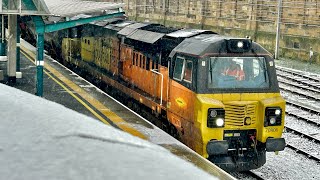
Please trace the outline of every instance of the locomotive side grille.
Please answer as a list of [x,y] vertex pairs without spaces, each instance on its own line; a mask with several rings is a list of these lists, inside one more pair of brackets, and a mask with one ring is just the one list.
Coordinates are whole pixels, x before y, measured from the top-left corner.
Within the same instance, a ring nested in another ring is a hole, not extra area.
[[244,126],[244,120],[246,117],[250,117],[251,119],[251,125],[256,123],[256,104],[237,105],[233,104],[225,104],[225,125],[228,126]]

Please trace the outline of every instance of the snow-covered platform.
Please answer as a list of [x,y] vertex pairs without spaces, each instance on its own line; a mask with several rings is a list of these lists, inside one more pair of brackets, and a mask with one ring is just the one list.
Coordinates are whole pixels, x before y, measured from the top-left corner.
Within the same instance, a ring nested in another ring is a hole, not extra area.
[[202,171],[191,164],[173,155],[166,149],[148,142],[124,132],[103,124],[89,117],[68,109],[61,105],[35,96],[5,85],[0,84],[0,107],[1,111],[0,140],[0,174],[3,179],[175,179],[212,179],[212,176]]

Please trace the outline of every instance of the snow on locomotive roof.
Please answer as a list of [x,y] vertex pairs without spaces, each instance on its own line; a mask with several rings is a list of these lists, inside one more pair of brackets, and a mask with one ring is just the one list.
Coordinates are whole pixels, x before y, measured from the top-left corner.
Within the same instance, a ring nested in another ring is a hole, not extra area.
[[135,22],[129,21],[123,21],[125,22],[118,23],[113,26],[120,27],[125,27],[130,25],[134,23]]
[[203,53],[214,41],[222,40],[223,39],[222,36],[215,34],[202,34],[194,37],[188,38],[187,38],[183,41],[176,47],[174,49],[171,53],[170,56],[171,58],[177,52],[191,54],[195,55],[199,55]]
[[208,30],[192,29],[183,29],[167,34],[166,36],[178,38],[181,37],[186,37],[184,38],[194,36],[200,34],[204,32],[212,33],[213,34],[217,34],[213,32]]
[[105,26],[103,27],[105,28],[119,31],[123,29],[125,27],[129,25],[135,23],[131,21],[119,21],[119,22],[112,24],[108,24]]
[[69,109],[61,105],[8,86],[0,84],[0,107],[1,111],[0,140],[0,171],[2,179],[89,179],[125,179],[173,179],[171,180],[182,179],[190,180],[197,179],[212,179],[213,177],[197,168],[192,164],[173,155],[167,150],[161,147],[104,124],[92,118]]
[[255,52],[266,53],[268,53],[264,48],[248,39],[244,38],[234,38],[229,36],[225,36],[216,34],[201,34],[196,36],[184,39],[178,46],[174,48],[174,50],[170,53],[170,57],[172,57],[177,53],[182,53],[196,55],[196,56],[200,56],[206,53],[209,53],[226,51],[226,48],[223,49],[221,46],[226,41],[230,41],[228,40],[235,41],[233,40],[247,41],[245,42],[250,41],[249,43],[253,45],[252,48],[253,48]]
[[118,34],[122,35],[127,36],[129,35],[137,29],[142,28],[140,27],[144,27],[150,24],[142,23],[133,23],[135,24],[131,24],[127,26],[118,32]]
[[150,31],[142,30],[139,29],[135,31],[126,37],[134,40],[136,40],[152,44],[154,43],[165,35],[166,34],[154,32]]
[[95,25],[103,27],[111,23],[117,22],[118,21],[123,19],[120,18],[110,18],[112,19],[107,19],[100,21],[96,21],[89,23],[91,24],[95,24]]
[[[221,46],[223,42],[225,42],[229,45],[226,45],[228,50],[229,51],[241,53],[239,52],[248,52],[251,50],[255,52],[255,53],[266,54],[272,56],[272,54],[259,44],[255,42],[254,43],[251,39],[245,38],[233,37],[229,36],[225,36],[216,34],[208,35],[202,34],[204,35],[199,35],[189,39],[196,42],[191,44],[199,43],[203,43],[205,47],[206,45],[208,47],[201,53],[207,53],[211,51],[212,53],[213,49],[217,49],[213,51],[215,51],[219,48],[216,46]],[[235,49],[228,46],[231,44],[235,44],[239,42],[240,41],[245,44],[247,44],[242,47],[236,48]]]

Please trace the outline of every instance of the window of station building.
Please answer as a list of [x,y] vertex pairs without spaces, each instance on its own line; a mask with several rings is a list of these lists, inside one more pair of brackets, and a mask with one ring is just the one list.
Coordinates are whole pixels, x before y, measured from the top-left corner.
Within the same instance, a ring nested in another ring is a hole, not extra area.
[[298,42],[294,42],[293,44],[293,48],[298,49],[300,49],[300,43]]
[[173,79],[180,81],[181,81],[183,77],[183,73],[185,66],[185,59],[181,57],[177,57],[175,61],[173,76]]
[[186,63],[184,74],[183,80],[187,82],[192,82],[192,74],[193,66],[193,62],[189,60],[187,60]]
[[90,40],[88,40],[88,45],[90,45]]

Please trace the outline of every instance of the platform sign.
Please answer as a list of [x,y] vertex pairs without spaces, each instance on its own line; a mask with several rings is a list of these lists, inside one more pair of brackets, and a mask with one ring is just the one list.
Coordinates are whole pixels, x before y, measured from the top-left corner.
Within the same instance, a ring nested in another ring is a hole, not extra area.
[[[0,0],[0,14],[4,14],[9,15],[9,14],[26,15],[48,15],[49,13],[48,9],[45,3],[44,4],[44,0]],[[34,4],[35,8],[31,9],[30,8],[29,4]]]

